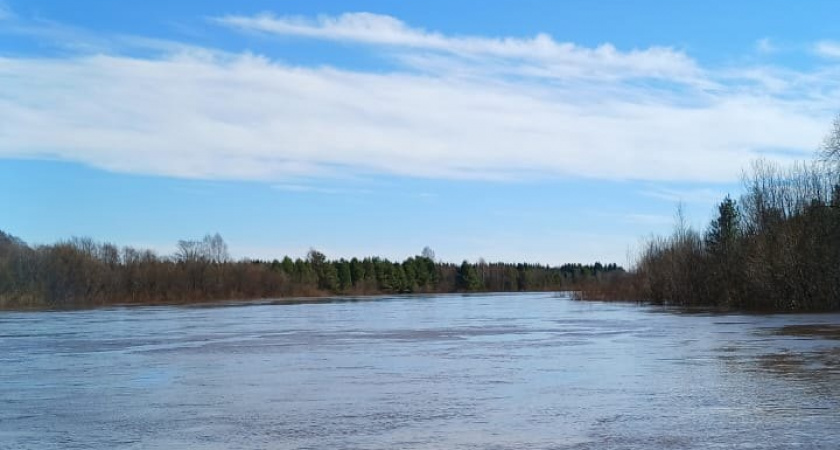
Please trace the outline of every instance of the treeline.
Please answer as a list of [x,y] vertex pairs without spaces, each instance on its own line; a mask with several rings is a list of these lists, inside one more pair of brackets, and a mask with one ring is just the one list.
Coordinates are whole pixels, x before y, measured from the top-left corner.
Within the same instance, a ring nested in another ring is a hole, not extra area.
[[631,274],[613,283],[608,290],[598,285],[588,296],[631,299],[661,304],[777,311],[815,311],[840,310],[840,169],[840,121],[836,123],[819,156],[812,162],[785,167],[762,161],[756,162],[744,177],[745,193],[737,200],[727,197],[718,205],[716,216],[702,233],[686,226],[680,214],[673,235],[651,239],[642,251]]
[[213,300],[419,293],[549,291],[574,289],[579,283],[605,280],[624,271],[616,265],[595,263],[591,265],[569,264],[558,267],[530,264],[488,263],[484,262],[455,264],[435,261],[433,252],[427,248],[419,255],[398,263],[377,257],[330,260],[321,252],[312,249],[305,259],[288,257],[267,261],[246,259],[235,261],[230,258],[226,244],[219,234],[206,236],[202,239],[179,241],[176,254],[161,257],[154,252],[96,242],[87,238],[75,238],[52,245],[30,246],[19,239],[0,231],[0,308],[54,308],[125,304],[179,303]]

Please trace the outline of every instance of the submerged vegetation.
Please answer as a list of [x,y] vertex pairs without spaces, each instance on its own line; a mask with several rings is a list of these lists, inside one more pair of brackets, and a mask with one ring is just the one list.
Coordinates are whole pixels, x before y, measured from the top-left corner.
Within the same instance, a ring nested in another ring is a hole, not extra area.
[[758,160],[744,176],[745,193],[737,200],[727,197],[717,206],[717,213],[703,233],[688,227],[679,212],[675,230],[670,236],[653,238],[647,242],[631,272],[608,286],[598,286],[583,293],[586,298],[628,299],[670,305],[781,311],[811,311],[840,310],[840,119],[837,120],[817,159],[811,162],[785,166]]
[[209,235],[200,240],[180,241],[175,255],[161,257],[152,251],[99,243],[87,238],[75,238],[52,245],[31,246],[8,234],[0,231],[0,308],[56,308],[122,304],[178,303],[216,300],[343,295],[366,295],[416,293],[550,291],[575,289],[579,284],[605,280],[623,273],[623,269],[614,264],[568,264],[558,267],[530,264],[487,263],[482,260],[476,263],[464,262],[460,265],[436,261],[433,252],[427,248],[419,255],[398,263],[377,257],[330,260],[321,252],[312,249],[305,259],[259,260],[232,260],[221,235]]

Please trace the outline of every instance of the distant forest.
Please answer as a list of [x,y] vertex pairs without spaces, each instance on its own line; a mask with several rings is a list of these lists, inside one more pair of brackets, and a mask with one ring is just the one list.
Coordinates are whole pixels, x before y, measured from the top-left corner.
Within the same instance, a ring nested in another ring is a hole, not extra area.
[[305,259],[257,260],[232,260],[225,242],[219,234],[207,235],[201,240],[179,240],[176,253],[169,256],[161,256],[151,251],[100,243],[88,238],[74,238],[51,245],[30,246],[18,238],[0,231],[0,308],[63,308],[123,304],[185,303],[217,300],[421,293],[550,291],[578,289],[583,283],[598,283],[623,274],[624,270],[615,264],[568,264],[557,267],[531,264],[488,263],[484,262],[454,264],[436,261],[433,250],[427,248],[419,255],[398,263],[376,257],[330,260],[321,252],[312,249]]
[[785,166],[757,160],[743,178],[745,192],[737,200],[727,196],[719,203],[715,216],[704,231],[698,231],[688,227],[680,211],[675,229],[670,236],[652,238],[644,247],[628,276],[614,279],[609,284],[593,285],[582,293],[586,299],[634,300],[659,304],[773,311],[817,311],[840,310],[840,118],[838,118],[814,161]]

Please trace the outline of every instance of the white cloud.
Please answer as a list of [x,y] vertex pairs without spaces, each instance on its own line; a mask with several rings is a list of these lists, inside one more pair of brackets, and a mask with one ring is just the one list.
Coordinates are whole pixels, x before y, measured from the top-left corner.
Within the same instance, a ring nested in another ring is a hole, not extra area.
[[285,183],[272,184],[272,188],[282,191],[300,193],[322,194],[333,195],[364,195],[371,194],[372,191],[364,189],[331,188],[307,184]]
[[281,65],[253,55],[222,56],[185,54],[161,59],[98,56],[67,59],[0,59],[0,155],[21,157],[44,156],[73,160],[112,170],[186,177],[273,180],[292,177],[374,173],[447,178],[517,178],[537,176],[576,176],[616,179],[731,181],[758,151],[767,148],[813,149],[829,121],[812,107],[764,97],[721,94],[690,106],[624,87],[608,85],[601,94],[596,85],[538,86],[502,82],[491,79],[463,79],[399,73],[375,74]]
[[[412,27],[391,16],[368,13],[347,13],[336,17],[322,16],[314,20],[304,18],[263,14],[255,16],[227,16],[213,19],[218,23],[240,30],[261,32],[282,36],[291,36],[430,51],[469,59],[473,64],[478,59],[492,58],[491,62],[501,68],[499,59],[516,60],[530,69],[531,75],[540,74],[547,77],[564,76],[619,78],[636,78],[640,77],[663,78],[678,82],[695,83],[700,79],[700,72],[694,61],[683,53],[668,47],[652,47],[647,49],[624,52],[607,43],[594,48],[581,47],[573,43],[555,41],[551,36],[542,33],[530,38],[494,38],[471,36],[449,36]],[[537,65],[529,68],[528,63]]]
[[829,58],[833,59],[840,58],[840,43],[834,41],[824,40],[816,43],[813,48],[814,52],[818,55],[825,58]]
[[825,132],[840,92],[836,68],[808,74],[773,68],[734,68],[715,76],[684,54],[663,47],[622,53],[608,44],[594,49],[556,42],[544,34],[532,39],[469,37],[453,37],[409,27],[397,19],[369,14],[351,14],[314,21],[267,16],[218,18],[230,26],[282,34],[400,47],[392,55],[409,65],[402,70],[377,73],[286,65],[252,54],[230,54],[153,39],[122,37],[119,45],[152,47],[165,56],[127,57],[111,51],[90,56],[0,59],[0,157],[48,157],[76,161],[115,171],[185,177],[285,181],[288,190],[295,179],[378,174],[441,178],[517,179],[539,177],[704,181],[734,181],[750,160],[768,150],[786,150],[770,157],[810,156]]

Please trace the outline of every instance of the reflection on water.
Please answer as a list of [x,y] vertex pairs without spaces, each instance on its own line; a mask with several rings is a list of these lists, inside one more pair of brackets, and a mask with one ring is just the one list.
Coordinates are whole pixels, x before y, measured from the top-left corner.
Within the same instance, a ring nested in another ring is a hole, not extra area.
[[[835,340],[840,340],[840,325],[823,324],[802,324],[786,325],[765,331],[770,334],[789,337],[786,341],[791,348],[786,347],[776,351],[759,355],[756,361],[756,368],[780,376],[803,381],[803,389],[835,390],[834,398],[840,390],[840,342],[836,343],[830,341]],[[794,345],[797,341],[804,341],[806,345]]]
[[757,315],[674,314],[661,309],[623,305],[575,302],[547,294],[522,295],[413,297],[364,302],[282,305],[268,303],[222,307],[159,307],[47,313],[0,313],[0,448],[303,449],[342,448],[387,449],[599,449],[786,448],[840,449],[835,430],[840,420],[840,315],[761,316]]

